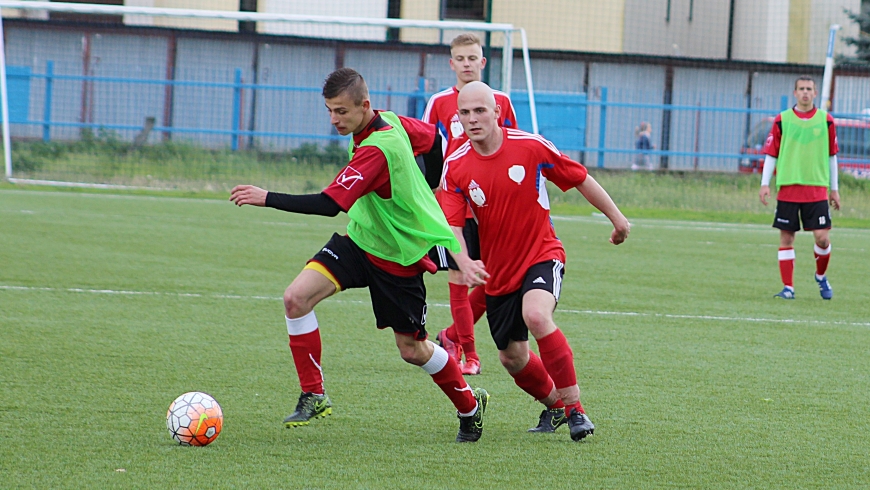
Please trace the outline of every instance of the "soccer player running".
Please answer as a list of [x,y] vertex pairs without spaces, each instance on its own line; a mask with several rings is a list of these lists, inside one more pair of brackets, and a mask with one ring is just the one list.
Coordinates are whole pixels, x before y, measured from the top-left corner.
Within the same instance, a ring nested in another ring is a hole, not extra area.
[[797,103],[794,107],[777,115],[764,146],[765,159],[759,196],[764,205],[768,205],[771,178],[776,170],[777,204],[773,226],[781,231],[778,255],[780,273],[784,288],[773,297],[791,300],[795,298],[793,277],[795,259],[794,244],[796,232],[802,227],[813,232],[816,269],[814,277],[823,299],[830,300],[834,295],[826,275],[832,247],[828,236],[832,225],[829,204],[836,210],[840,210],[840,198],[838,190],[838,146],[834,119],[825,111],[815,107],[813,101],[817,94],[814,80],[807,75],[796,79],[794,93]]
[[[481,364],[475,348],[474,325],[486,310],[484,288],[475,288],[470,295],[456,264],[443,247],[438,246],[430,252],[430,258],[439,266],[439,270],[448,270],[449,296],[453,324],[439,333],[437,337],[441,344],[461,366],[462,373],[466,375],[476,375],[481,373]],[[441,135],[446,154],[450,150],[466,139],[465,134],[456,112],[458,92],[468,83],[481,80],[481,73],[488,60],[483,56],[480,38],[473,34],[465,33],[454,38],[450,45],[451,57],[449,63],[456,76],[456,85],[435,94],[430,98],[424,111],[423,120],[435,125]],[[477,225],[469,208],[463,231],[469,255],[472,259],[480,259]],[[498,120],[499,126],[516,127],[516,119],[510,99],[504,92],[494,91],[496,103],[501,109]],[[435,196],[440,199],[440,191]],[[465,360],[461,363],[464,352]]]
[[418,120],[372,109],[366,83],[360,74],[348,67],[332,72],[325,81],[322,92],[331,122],[340,135],[353,135],[349,147],[350,162],[320,194],[294,195],[275,193],[250,185],[240,185],[232,189],[230,200],[237,205],[265,206],[296,213],[335,216],[343,210],[350,218],[346,235],[335,234],[311,260],[287,288],[283,298],[290,347],[302,390],[295,411],[283,421],[286,427],[309,425],[309,419],[331,415],[331,401],[325,392],[321,364],[321,340],[318,322],[313,309],[322,300],[344,289],[368,287],[377,328],[393,328],[396,344],[404,361],[421,367],[453,402],[460,420],[457,442],[473,442],[480,438],[489,394],[481,388],[472,390],[465,381],[458,367],[443,348],[427,340],[425,288],[422,272],[437,270],[426,254],[436,243],[456,251],[459,247],[414,158],[414,153],[442,152],[433,126]]
[[[564,155],[550,142],[539,136],[498,126],[499,110],[491,89],[483,82],[471,82],[460,91],[458,99],[459,118],[469,139],[445,159],[442,206],[448,221],[463,250],[454,256],[466,282],[471,285],[485,285],[488,324],[502,363],[519,387],[546,406],[533,432],[551,432],[567,421],[572,439],[577,441],[593,433],[594,427],[581,404],[571,348],[566,338],[554,322],[553,315],[560,294],[565,260],[565,249],[555,234],[550,219],[548,201],[541,198],[542,175],[564,191],[574,187],[594,206],[608,217],[614,226],[609,241],[617,246],[627,238],[631,225],[602,187],[587,172],[585,167]],[[470,203],[479,225],[482,262],[473,260],[467,254],[462,235],[466,203]],[[537,340],[540,357],[529,349],[528,332]]]

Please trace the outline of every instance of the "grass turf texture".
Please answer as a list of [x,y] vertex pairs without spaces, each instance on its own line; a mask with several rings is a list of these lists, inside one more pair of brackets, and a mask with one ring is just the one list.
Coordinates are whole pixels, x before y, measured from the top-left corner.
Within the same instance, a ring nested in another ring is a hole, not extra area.
[[[280,420],[294,409],[298,390],[282,318],[281,293],[306,261],[346,221],[292,215],[273,210],[234,207],[224,200],[0,189],[0,483],[0,488],[217,487],[234,488],[445,488],[449,487],[562,488],[582,485],[591,488],[864,488],[868,480],[867,417],[870,318],[868,272],[869,230],[835,228],[830,274],[835,300],[822,302],[812,277],[812,243],[808,232],[797,235],[796,301],[773,300],[780,287],[776,261],[778,234],[768,226],[636,219],[629,241],[618,247],[607,244],[608,222],[589,216],[560,216],[554,221],[568,251],[567,272],[556,320],[572,343],[584,403],[597,430],[581,444],[571,442],[564,427],[555,435],[527,434],[542,408],[522,393],[500,367],[484,320],[476,328],[484,374],[466,379],[492,393],[483,439],[478,444],[453,444],[458,425],[452,406],[422,371],[400,361],[391,333],[375,330],[366,290],[347,291],[327,300],[316,309],[324,341],[324,369],[335,415],[304,428],[284,429]],[[226,417],[222,435],[206,449],[174,446],[164,426],[165,409],[177,395],[193,390],[209,392],[221,403]],[[446,276],[428,276],[430,334],[449,324]]]
[[[131,191],[146,194],[180,195],[222,198],[237,183],[249,183],[279,192],[300,193],[318,192],[329,184],[347,160],[346,142],[320,146],[310,143],[282,152],[254,148],[239,151],[204,149],[182,140],[135,147],[119,138],[115,132],[102,130],[83,131],[80,141],[68,142],[15,141],[12,146],[13,178],[24,179],[123,185],[144,188]],[[701,172],[644,172],[612,171],[592,167],[589,172],[600,181],[625,212],[634,218],[642,217],[770,224],[776,201],[765,207],[757,201],[761,175]],[[860,180],[841,172],[840,183],[843,209],[835,214],[835,226],[870,227],[870,180]],[[550,184],[553,210],[562,214],[589,214],[592,210],[578,192],[563,194]]]

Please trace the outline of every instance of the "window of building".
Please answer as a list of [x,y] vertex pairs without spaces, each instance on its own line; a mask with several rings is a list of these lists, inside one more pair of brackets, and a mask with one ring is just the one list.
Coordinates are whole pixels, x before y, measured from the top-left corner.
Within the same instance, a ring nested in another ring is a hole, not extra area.
[[[239,12],[257,12],[257,0],[239,0]],[[238,21],[238,28],[240,32],[256,32],[256,22],[252,21]]]
[[483,21],[486,17],[486,0],[441,0],[441,20],[472,20]]

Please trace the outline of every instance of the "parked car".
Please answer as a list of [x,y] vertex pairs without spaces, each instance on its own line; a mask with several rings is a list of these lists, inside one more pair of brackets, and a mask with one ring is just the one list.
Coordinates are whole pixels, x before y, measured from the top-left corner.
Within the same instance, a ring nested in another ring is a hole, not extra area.
[[[838,161],[841,173],[847,173],[859,178],[870,179],[870,117],[865,119],[835,118],[839,148]],[[738,171],[742,173],[762,173],[764,158],[762,151],[766,138],[769,133],[773,123],[774,117],[767,117],[756,125],[749,134],[740,152],[744,156],[739,159]]]

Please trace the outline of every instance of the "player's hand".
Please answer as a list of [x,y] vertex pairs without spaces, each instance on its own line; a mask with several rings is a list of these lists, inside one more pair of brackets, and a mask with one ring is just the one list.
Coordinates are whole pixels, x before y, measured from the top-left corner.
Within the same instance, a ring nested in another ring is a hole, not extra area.
[[837,191],[830,191],[829,200],[829,201],[834,210],[839,210],[840,208],[840,199],[839,192]]
[[486,280],[491,276],[485,269],[483,262],[479,260],[471,260],[470,258],[465,260],[457,261],[463,276],[463,280],[467,286],[474,287],[486,284]]
[[233,188],[231,191],[230,201],[231,201],[238,206],[246,205],[265,206],[266,201],[267,191],[258,187],[250,185],[240,185]]
[[609,242],[615,245],[618,245],[624,242],[627,238],[630,232],[631,224],[626,220],[614,224],[614,231],[613,229]]
[[760,188],[759,193],[759,197],[762,204],[766,206],[768,204],[768,200],[770,196],[770,187],[763,184]]

